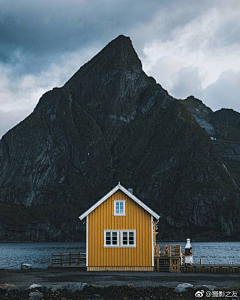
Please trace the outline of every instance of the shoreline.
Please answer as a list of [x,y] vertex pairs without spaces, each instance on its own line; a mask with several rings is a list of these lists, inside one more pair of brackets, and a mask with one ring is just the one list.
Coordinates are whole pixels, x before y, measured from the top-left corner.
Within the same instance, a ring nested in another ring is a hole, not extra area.
[[[232,291],[237,292],[238,297],[240,297],[240,274],[226,273],[228,274],[206,273],[195,274],[191,273],[168,273],[146,272],[121,272],[117,271],[113,272],[108,271],[102,272],[89,272],[80,270],[78,268],[70,269],[39,269],[17,270],[10,270],[0,269],[0,299],[26,299],[30,298],[30,293],[34,296],[42,294],[42,299],[96,299],[125,299],[161,299],[166,300],[177,299],[194,300],[196,291],[206,289],[209,293],[213,291]],[[173,290],[180,284],[186,284],[187,282],[191,287],[182,292],[177,293]],[[38,285],[37,287],[30,289],[33,284]],[[219,299],[215,297],[212,299]]]
[[[3,241],[5,240],[1,241],[1,245],[3,243],[83,243],[87,242],[85,240],[69,241]],[[191,242],[204,243],[217,243],[236,242],[240,242],[240,239],[235,240],[235,239],[228,238],[219,240],[214,240],[204,239],[200,240],[192,238],[191,237]],[[177,240],[171,240],[173,239],[167,240],[169,239],[165,239],[161,240],[158,240],[155,242],[160,243],[186,243],[186,239],[181,241]]]
[[187,282],[193,285],[205,284],[209,285],[213,285],[217,287],[233,287],[240,286],[240,273],[171,273],[165,272],[123,271],[94,271],[88,272],[80,268],[66,268],[62,269],[56,268],[48,269],[28,269],[24,270],[14,269],[0,269],[0,284],[4,284],[7,283],[22,287],[26,287],[34,283],[37,284],[49,284],[63,282],[83,282],[89,285],[93,285],[101,287],[120,285],[126,285],[131,284],[137,287],[159,286],[171,288],[175,288],[180,283],[185,283]]

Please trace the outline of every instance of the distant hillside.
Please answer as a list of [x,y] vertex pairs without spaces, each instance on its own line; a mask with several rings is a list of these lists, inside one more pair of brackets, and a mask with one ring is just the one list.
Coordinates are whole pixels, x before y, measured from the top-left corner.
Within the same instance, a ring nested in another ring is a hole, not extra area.
[[200,101],[192,97],[182,100],[176,100],[153,79],[143,72],[141,63],[128,37],[120,36],[111,42],[91,60],[79,69],[63,87],[53,89],[42,96],[34,112],[5,135],[0,142],[0,236],[2,241],[77,241],[85,238],[84,224],[77,217],[105,194],[120,181],[123,186],[134,188],[134,194],[162,216],[159,225],[159,238],[166,240],[183,240],[187,237],[200,240],[212,240],[239,239],[240,233],[240,126],[240,114],[231,110],[223,109],[214,113]]

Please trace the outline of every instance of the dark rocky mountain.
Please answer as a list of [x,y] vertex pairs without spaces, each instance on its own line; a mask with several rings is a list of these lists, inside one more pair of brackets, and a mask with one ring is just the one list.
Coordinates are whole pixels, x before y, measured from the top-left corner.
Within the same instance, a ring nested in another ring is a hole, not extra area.
[[0,144],[0,236],[2,241],[67,241],[84,239],[84,223],[79,221],[78,216],[104,195],[120,181],[123,186],[133,188],[135,195],[141,199],[161,216],[159,227],[159,237],[166,240],[191,238],[204,240],[239,239],[240,229],[240,168],[240,113],[225,109],[215,112],[193,97],[182,100],[177,100],[170,96],[154,79],[143,72],[141,63],[128,37],[120,36],[111,42],[91,60],[79,69],[63,87],[54,89],[44,94],[32,114],[2,137]]

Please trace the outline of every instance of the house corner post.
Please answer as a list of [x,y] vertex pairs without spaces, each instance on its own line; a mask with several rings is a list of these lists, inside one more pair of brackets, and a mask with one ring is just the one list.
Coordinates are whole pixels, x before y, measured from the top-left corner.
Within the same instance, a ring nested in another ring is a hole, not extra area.
[[88,215],[86,218],[86,267],[88,267]]

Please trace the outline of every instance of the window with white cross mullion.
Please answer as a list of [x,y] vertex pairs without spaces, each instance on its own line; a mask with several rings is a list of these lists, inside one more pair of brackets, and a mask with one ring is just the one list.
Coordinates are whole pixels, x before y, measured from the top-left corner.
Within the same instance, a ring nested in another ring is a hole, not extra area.
[[136,247],[136,230],[104,230],[104,247]]
[[134,230],[124,230],[126,231],[121,231],[121,246],[124,247],[134,247],[136,244],[136,231]]
[[119,231],[114,230],[110,231],[105,230],[104,233],[104,246],[107,247],[115,247],[119,246]]
[[114,216],[125,216],[125,200],[114,200]]

